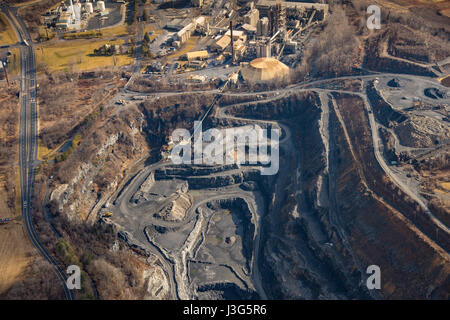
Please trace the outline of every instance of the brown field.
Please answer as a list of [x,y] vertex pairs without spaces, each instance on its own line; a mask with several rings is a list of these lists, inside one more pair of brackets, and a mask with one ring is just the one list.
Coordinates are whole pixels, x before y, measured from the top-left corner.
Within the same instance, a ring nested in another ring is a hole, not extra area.
[[13,221],[0,226],[0,297],[4,294],[15,282],[24,278],[25,268],[27,267],[35,252],[32,247],[24,228],[20,211],[20,192],[18,187],[19,181],[17,162],[18,110],[18,99],[16,94],[19,87],[7,88],[4,82],[0,84],[0,116],[0,218],[12,218]]
[[8,20],[4,14],[0,14],[0,44],[4,45],[7,44],[13,44],[17,42],[18,40],[16,35]]
[[439,8],[441,9],[450,6],[447,0],[381,0],[378,2],[385,2],[392,3],[399,6],[406,7],[411,8],[409,7],[419,6],[428,7]]
[[93,51],[106,43],[109,44],[123,44],[123,40],[106,41],[93,39],[95,40],[75,40],[49,44],[43,44],[39,46],[36,54],[37,64],[46,64],[50,71],[82,71],[96,69],[106,67],[118,67],[129,64],[133,62],[133,57],[127,55],[105,56],[93,56]]
[[450,76],[448,76],[446,77],[442,79],[441,78],[441,82],[444,86],[449,87],[450,87]]
[[[8,224],[0,226],[0,296],[6,292],[16,281],[24,278],[24,272],[34,253],[31,243],[29,242],[23,226],[22,222],[16,220]],[[4,206],[4,191],[2,187],[0,191],[1,218],[14,217],[10,212],[3,210]]]
[[[55,154],[55,150],[72,137],[72,131],[77,126],[81,124],[90,113],[95,111],[101,104],[104,105],[109,97],[115,93],[118,87],[122,86],[124,82],[115,77],[113,73],[99,71],[94,78],[84,79],[77,73],[69,74],[74,82],[67,81],[64,74],[56,74],[56,72],[50,80],[45,74],[39,77],[40,88],[38,104],[40,117],[39,118],[39,156],[43,159],[50,158]],[[111,88],[105,89],[109,84]],[[99,79],[101,74],[104,79]]]
[[444,0],[376,0],[387,7],[395,9],[407,9],[415,7],[419,7],[428,8],[434,9],[442,15],[450,18],[450,1]]

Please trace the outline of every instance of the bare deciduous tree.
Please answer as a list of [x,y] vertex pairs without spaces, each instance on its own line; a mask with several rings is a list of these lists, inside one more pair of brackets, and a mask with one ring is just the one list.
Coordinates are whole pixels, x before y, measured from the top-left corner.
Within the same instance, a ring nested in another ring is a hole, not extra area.
[[329,17],[327,24],[320,36],[310,43],[310,45],[306,48],[302,63],[296,70],[303,75],[308,73],[319,76],[327,76],[331,75],[336,76],[348,73],[352,70],[353,65],[357,59],[359,51],[359,42],[352,27],[350,26],[344,10],[337,5]]

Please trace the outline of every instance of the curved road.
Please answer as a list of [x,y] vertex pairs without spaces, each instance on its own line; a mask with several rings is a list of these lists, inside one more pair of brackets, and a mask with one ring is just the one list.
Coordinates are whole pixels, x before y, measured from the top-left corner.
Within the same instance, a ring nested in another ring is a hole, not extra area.
[[30,206],[33,195],[33,184],[35,176],[35,165],[37,157],[37,122],[36,91],[35,56],[31,38],[23,22],[14,9],[2,4],[1,8],[11,23],[23,44],[20,48],[21,73],[20,78],[21,85],[20,92],[20,101],[21,105],[20,112],[19,153],[20,179],[21,201],[21,209],[26,231],[33,245],[45,260],[51,264],[63,286],[66,300],[74,300],[74,293],[66,285],[67,276],[61,267],[42,244],[34,228],[31,215],[31,210]]

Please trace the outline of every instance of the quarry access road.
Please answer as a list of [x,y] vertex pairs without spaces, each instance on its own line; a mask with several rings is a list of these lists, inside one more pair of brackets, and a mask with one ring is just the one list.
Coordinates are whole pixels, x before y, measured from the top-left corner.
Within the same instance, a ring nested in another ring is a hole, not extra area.
[[[441,88],[445,88],[436,80],[428,77],[408,74],[403,74],[380,72],[371,71],[373,72],[370,74],[362,75],[344,76],[332,78],[322,79],[299,83],[289,85],[283,88],[273,89],[255,92],[234,92],[225,90],[221,93],[219,89],[200,90],[192,91],[188,93],[201,94],[219,94],[222,96],[255,96],[267,94],[288,94],[301,91],[306,91],[311,90],[318,91],[322,90],[338,92],[342,90],[337,90],[318,88],[318,86],[335,81],[358,80],[375,80],[378,78],[396,78],[426,83],[430,86],[437,86]],[[120,93],[121,97],[126,100],[132,100],[133,96],[151,97],[155,98],[160,97],[183,95],[187,93],[184,91],[175,91],[153,92],[148,93],[130,90],[128,87]],[[416,96],[418,92],[408,92],[411,96]],[[348,93],[356,93],[356,91],[348,91]],[[344,93],[345,90],[341,92]]]
[[138,29],[136,45],[136,52],[135,63],[133,67],[133,71],[132,75],[128,81],[124,88],[125,93],[129,85],[131,85],[140,74],[142,59],[142,50],[143,28],[143,21],[142,17],[144,8],[142,3],[140,1],[139,3],[139,7],[137,15],[138,17]]
[[[309,91],[327,95],[333,92],[360,96],[364,101],[367,111],[371,110],[363,87],[359,91],[319,88],[317,87],[335,81],[358,80],[364,81],[380,79],[395,78],[427,83],[431,86],[441,86],[437,81],[426,77],[405,74],[385,73],[379,72],[367,75],[348,76],[317,80],[305,83],[294,84],[281,89],[269,90],[258,92],[222,92],[218,89],[191,91],[190,93],[216,94],[221,96],[256,97],[260,100],[240,103],[217,108],[214,116],[218,118],[256,123],[277,124],[282,128],[285,136],[281,139],[280,144],[289,140],[291,136],[289,128],[280,122],[268,120],[250,119],[232,116],[226,112],[231,108],[236,106],[263,103],[281,99],[293,93]],[[220,188],[207,192],[203,190],[202,199],[197,199],[187,211],[184,220],[177,222],[172,222],[150,217],[146,224],[171,228],[178,228],[192,221],[197,209],[206,203],[216,200],[242,197],[242,191],[233,191],[229,188]],[[161,259],[165,270],[169,277],[173,297],[180,298],[178,281],[185,281],[187,265],[175,270],[173,254],[171,254],[168,261],[167,251],[156,243],[148,241],[152,252]],[[398,187],[421,205],[425,205],[415,193],[406,186],[389,168],[381,154],[377,127],[373,112],[368,112],[372,133],[373,145],[376,158],[383,171],[389,176]],[[123,189],[116,200],[116,206],[127,215],[133,216],[133,207],[129,206],[129,200],[138,189],[151,171],[166,166],[168,162],[161,162],[147,167],[145,173],[138,175],[127,185]],[[267,298],[264,291],[258,266],[261,228],[260,215],[256,212],[254,216],[255,230],[252,269],[253,286],[263,299]],[[174,91],[146,93],[132,91],[126,88],[121,94],[127,100],[132,100],[132,96],[141,96],[151,98],[158,98],[169,96],[183,95],[187,92]],[[434,222],[440,227],[446,227],[436,219]],[[265,94],[272,95],[263,99],[257,97]],[[407,92],[406,94],[415,96],[417,92]],[[188,261],[177,257],[177,262]],[[330,100],[335,103],[334,98],[329,96]],[[186,289],[186,282],[181,287]],[[224,192],[219,196],[216,192]],[[330,186],[331,191],[334,186]],[[427,210],[427,214],[432,214]],[[133,230],[139,232],[143,230]],[[185,296],[185,291],[181,296]],[[120,106],[119,110],[124,109]],[[228,173],[224,170],[223,174]]]
[[[192,221],[198,208],[209,202],[225,199],[236,198],[241,198],[248,203],[251,208],[253,219],[255,225],[254,248],[251,264],[254,271],[253,277],[255,287],[262,298],[266,299],[267,297],[263,291],[260,279],[260,275],[257,263],[259,254],[259,244],[261,224],[259,216],[261,213],[256,204],[254,199],[238,188],[220,188],[220,194],[215,190],[202,190],[201,196],[192,205],[187,211],[185,218],[181,221],[167,221],[153,217],[152,215],[148,214],[144,222],[135,223],[130,221],[132,225],[121,225],[128,230],[133,230],[136,235],[134,237],[139,240],[143,245],[143,238],[138,235],[144,231],[143,226],[162,226],[168,228],[178,228],[183,226]],[[129,206],[130,200],[151,173],[153,171],[168,165],[171,163],[160,162],[145,168],[142,172],[135,176],[131,182],[126,186],[115,202],[115,207],[111,210],[116,213],[115,216],[122,216],[131,217],[135,216],[134,208]],[[153,241],[147,241],[151,244],[145,246],[162,261],[165,270],[169,277],[172,284],[170,288],[178,288],[180,284],[178,282],[186,277],[178,275],[178,280],[175,278],[173,261],[182,261],[176,259],[178,252],[169,252]],[[228,266],[241,278],[246,277],[239,273],[239,266],[233,265]],[[172,292],[172,297],[179,297],[180,293],[176,292]],[[180,269],[187,270],[187,265]],[[222,174],[229,174],[225,170]],[[180,296],[187,296],[185,292]],[[247,168],[240,171],[248,170]],[[187,287],[184,284],[183,288]],[[135,219],[129,218],[133,221]]]
[[[374,80],[378,78],[405,78],[409,79],[413,78],[422,81],[423,77],[405,75],[389,74],[372,74],[374,75],[354,76],[319,80],[304,84],[299,84],[286,87],[281,89],[250,93],[246,92],[239,93],[227,92],[221,93],[218,89],[197,91],[194,93],[202,93],[217,94],[223,96],[238,96],[255,97],[267,94],[271,96],[262,99],[258,98],[258,100],[239,103],[216,108],[216,112],[212,116],[219,118],[254,123],[261,123],[281,126],[284,133],[283,137],[280,142],[281,144],[289,140],[291,137],[290,129],[285,125],[277,121],[254,119],[250,119],[229,115],[227,111],[234,107],[252,104],[264,103],[281,99],[295,92],[305,92],[309,91],[318,93],[319,95],[328,94],[334,92],[346,94],[357,95],[366,100],[366,96],[364,92],[312,87],[329,83],[338,80],[350,80],[354,79],[369,80]],[[209,192],[203,191],[202,199],[197,199],[187,211],[184,220],[177,222],[172,222],[150,217],[146,224],[148,225],[161,226],[169,228],[178,228],[190,222],[195,215],[195,210],[208,202],[221,199],[242,198],[242,191],[234,192],[220,188]],[[257,212],[254,217],[255,227],[254,248],[252,258],[252,272],[253,284],[257,291],[264,300],[267,297],[262,286],[261,277],[258,266],[261,229],[260,216]],[[146,172],[133,181],[119,197],[123,197],[120,202],[120,210],[126,212],[127,215],[133,215],[133,208],[128,206],[129,200],[143,182],[150,172]],[[178,285],[177,281],[186,281],[181,279],[187,279],[179,272],[186,272],[187,265],[176,270],[172,261],[176,260],[181,264],[181,259],[174,259],[173,254],[170,254],[170,261],[164,260],[165,269],[170,278],[173,285]],[[129,94],[144,96],[160,97],[187,94],[184,92],[164,92],[147,94],[126,92]],[[376,159],[384,171],[395,181],[397,180],[379,154]],[[158,256],[162,259],[167,259],[164,254],[160,254],[166,249],[161,249],[157,243],[152,242],[153,249]],[[155,170],[168,164],[166,163],[157,163],[148,170]],[[410,190],[406,190],[400,185],[399,187],[408,194],[413,192]],[[436,82],[428,80],[431,85],[436,85]],[[218,196],[217,193],[219,189],[222,194]],[[181,288],[187,288],[185,282]],[[180,294],[177,292],[175,296],[179,298]],[[379,148],[375,147],[376,151],[379,153]],[[186,292],[181,295],[185,296]],[[227,174],[226,170],[223,174]]]
[[[159,162],[158,163],[152,164],[146,167],[140,172],[129,179],[130,182],[126,183],[119,192],[113,202],[113,207],[110,211],[115,213],[114,217],[124,215],[128,217],[134,217],[134,214],[128,210],[128,204],[133,195],[147,178],[152,171],[167,165],[167,163]],[[127,225],[123,225],[119,222],[120,227],[127,231],[132,230],[136,232],[134,238],[138,240],[140,244],[150,251],[150,253],[157,257],[161,261],[162,267],[168,278],[171,295],[174,299],[179,298],[176,288],[177,288],[177,283],[175,282],[173,266],[171,261],[168,261],[162,250],[155,244],[147,240],[145,230],[141,230],[138,223],[132,223]]]
[[[127,230],[133,230],[134,238],[139,239],[142,245],[143,238],[138,235],[143,232],[146,226],[162,226],[168,228],[178,228],[190,223],[195,216],[196,209],[208,203],[219,200],[234,198],[240,198],[247,202],[250,208],[255,226],[255,230],[253,252],[251,264],[253,273],[254,285],[257,291],[263,299],[267,298],[261,284],[261,278],[257,262],[259,255],[259,248],[261,224],[260,220],[261,211],[253,198],[249,195],[236,187],[228,187],[215,190],[203,190],[201,195],[191,206],[186,213],[186,217],[181,221],[165,221],[161,219],[155,218],[150,214],[147,214],[145,221],[138,224],[134,223],[122,225]],[[134,178],[134,181],[124,188],[126,189],[117,200],[116,206],[112,211],[116,213],[115,216],[119,216],[134,217],[133,208],[128,205],[133,195],[147,178],[151,171],[169,165],[166,163],[159,163],[143,169],[146,170]],[[154,241],[146,241],[150,242],[150,246],[144,246],[161,259],[165,270],[169,277],[172,284],[171,288],[180,287],[179,279],[185,279],[185,276],[179,275],[175,278],[173,261],[181,262],[181,260],[176,258],[180,252],[177,251],[173,252],[161,247]],[[238,274],[241,279],[246,278],[246,275],[241,274],[239,266],[232,264],[228,265],[234,273]],[[186,296],[187,293],[172,292],[172,297]],[[186,264],[181,270],[188,270]],[[186,288],[186,283],[181,287]],[[229,173],[224,170],[223,174]],[[188,255],[193,253],[189,251]],[[221,190],[219,195],[218,190]]]
[[[375,119],[372,107],[365,93],[358,92],[354,92],[350,94],[358,96],[362,99],[368,117],[372,140],[372,144],[374,151],[375,158],[383,171],[393,182],[396,186],[415,201],[424,211],[429,217],[436,227],[448,234],[450,229],[444,224],[435,216],[434,216],[421,197],[409,187],[405,181],[404,181],[390,169],[381,153],[382,147],[381,139],[379,136],[379,126]],[[344,126],[345,123],[341,116],[335,100],[333,97],[329,97],[334,107],[337,117]],[[330,92],[341,92],[338,90],[327,90]]]
[[419,205],[430,218],[436,226],[448,234],[450,233],[449,228],[444,224],[435,216],[434,216],[421,197],[419,196],[404,183],[389,167],[381,153],[382,144],[379,135],[378,125],[375,119],[372,107],[366,95],[359,95],[363,100],[368,116],[371,130],[372,134],[373,147],[374,151],[377,161],[384,171],[398,187],[415,201],[419,204]]
[[[381,139],[379,136],[377,123],[374,117],[373,111],[365,93],[345,90],[339,90],[319,88],[309,88],[307,89],[302,89],[299,91],[309,91],[321,93],[333,93],[331,92],[356,95],[362,98],[367,111],[368,116],[372,132],[373,145],[375,154],[377,161],[383,170],[393,181],[397,186],[421,206],[424,211],[438,227],[448,234],[450,229],[435,216],[432,213],[425,203],[423,199],[407,186],[389,167],[380,152],[381,145],[380,143]],[[256,101],[240,103],[235,105],[232,105],[221,108],[218,114],[225,118],[258,122],[263,120],[248,119],[244,119],[227,115],[226,111],[232,107],[240,105],[247,105],[268,102],[282,98],[283,96],[278,95],[270,98]],[[388,73],[362,77],[365,79],[370,79],[382,77],[394,77],[401,78],[403,77],[408,79],[415,78],[423,79],[423,77],[414,76],[406,75],[408,76]],[[431,85],[441,85],[436,82],[428,80],[427,82]],[[290,132],[288,128],[280,123],[286,133]],[[314,83],[323,83],[331,80],[321,80]],[[260,94],[269,93],[272,91],[267,91],[265,92],[257,92]],[[363,78],[359,76],[357,77],[350,77],[356,79]],[[349,79],[349,77],[344,77],[340,79]],[[363,83],[363,89],[365,83],[362,79]],[[245,93],[245,95],[249,95],[249,93]],[[290,91],[292,89],[286,89]]]
[[[223,199],[240,198],[247,202],[251,209],[253,222],[255,226],[255,232],[253,240],[252,267],[252,282],[256,290],[262,299],[267,299],[267,296],[262,285],[261,276],[258,263],[259,259],[261,231],[261,218],[264,210],[259,210],[255,204],[255,199],[247,195],[241,190],[230,188],[216,188],[218,189],[203,190],[201,197],[194,202],[186,212],[185,217],[182,221],[167,221],[156,218],[150,215],[146,217],[145,225],[161,226],[168,228],[178,228],[192,221],[196,210],[203,205],[209,202]],[[114,203],[119,215],[130,217],[134,216],[133,211],[136,211],[136,207],[130,206],[130,200],[153,171],[171,164],[167,162],[158,162],[147,167],[133,178],[120,192]],[[146,241],[150,243],[150,248],[159,258],[163,260],[164,268],[171,279],[171,282],[179,287],[181,279],[187,279],[186,275],[180,275],[179,272],[186,272],[188,265],[176,268],[173,264],[174,260],[180,263],[186,259],[176,259],[177,252],[169,254],[166,249],[159,247],[159,245],[153,241]],[[286,142],[292,137],[288,127],[275,121],[251,119],[233,117],[225,113],[226,110],[236,105],[231,105],[224,108],[220,108],[215,117],[231,119],[248,122],[255,122],[280,126],[284,132],[283,138],[279,141],[280,145]],[[216,173],[210,176],[236,173],[240,173],[249,170],[257,169],[258,167],[248,166]],[[238,266],[228,265],[234,273],[238,274],[241,280],[246,276],[240,274]],[[130,228],[136,232],[141,233],[142,226],[140,224]],[[177,292],[176,297],[185,297],[188,293],[184,292]],[[186,288],[186,284],[183,284],[180,288]],[[276,95],[275,100],[281,97]],[[219,189],[221,194],[217,195]]]

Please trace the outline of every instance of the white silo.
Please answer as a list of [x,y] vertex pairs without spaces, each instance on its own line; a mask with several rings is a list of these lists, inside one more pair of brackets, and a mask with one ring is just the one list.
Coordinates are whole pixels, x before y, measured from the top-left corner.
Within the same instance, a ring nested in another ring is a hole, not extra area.
[[105,5],[104,1],[98,1],[97,4],[97,9],[101,11],[101,12],[105,11]]
[[93,4],[89,2],[86,2],[85,7],[85,9],[88,14],[92,14],[93,12]]
[[80,7],[76,5],[74,7],[74,12],[76,20],[79,22],[81,18],[81,7]]

